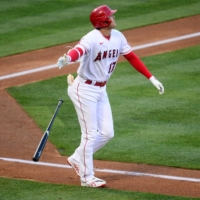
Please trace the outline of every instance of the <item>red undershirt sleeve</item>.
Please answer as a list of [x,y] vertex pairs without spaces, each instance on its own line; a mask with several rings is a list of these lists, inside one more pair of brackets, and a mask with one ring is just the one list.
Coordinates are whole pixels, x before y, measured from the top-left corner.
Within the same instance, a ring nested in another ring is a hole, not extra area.
[[132,52],[129,53],[125,55],[124,56],[135,69],[142,74],[147,78],[149,79],[152,75],[150,72],[141,60]]
[[67,53],[68,57],[69,55],[71,59],[70,62],[73,62],[79,59],[83,54],[83,50],[81,48],[77,47],[72,49]]

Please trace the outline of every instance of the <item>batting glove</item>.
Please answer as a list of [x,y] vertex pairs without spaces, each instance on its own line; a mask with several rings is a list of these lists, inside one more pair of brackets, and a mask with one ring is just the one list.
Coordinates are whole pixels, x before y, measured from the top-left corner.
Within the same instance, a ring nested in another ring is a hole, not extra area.
[[70,61],[71,60],[70,57],[65,54],[63,55],[65,56],[60,57],[58,60],[57,65],[59,68],[60,69],[64,66],[68,65],[68,64]]
[[70,73],[67,77],[68,86],[69,84],[71,86],[73,84],[74,80],[74,75],[73,77]]
[[159,94],[163,94],[164,92],[164,88],[162,84],[163,83],[161,83],[153,76],[152,75],[149,79],[154,86],[159,90]]

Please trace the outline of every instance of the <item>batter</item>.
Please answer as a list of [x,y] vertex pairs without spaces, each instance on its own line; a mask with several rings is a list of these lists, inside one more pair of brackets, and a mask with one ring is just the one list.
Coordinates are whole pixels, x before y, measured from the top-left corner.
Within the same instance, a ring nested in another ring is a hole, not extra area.
[[82,38],[76,46],[65,55],[59,58],[57,64],[59,69],[71,62],[80,60],[80,65],[77,72],[77,76],[74,81],[74,77],[68,74],[68,94],[74,105],[78,118],[81,130],[81,141],[79,146],[75,151],[68,159],[68,163],[73,167],[80,179],[82,186],[95,187],[104,187],[107,182],[94,176],[93,163],[93,154],[105,145],[109,140],[113,138],[114,134],[113,120],[111,108],[106,88],[106,84],[114,71],[116,67],[117,61],[120,55],[124,56],[134,68],[142,74],[158,89],[160,94],[164,93],[164,87],[150,72],[140,59],[133,53],[131,47],[122,33],[115,29],[116,24],[114,14],[118,10],[112,10],[106,5],[102,5],[93,10],[90,15],[90,21],[95,29],[91,31]]

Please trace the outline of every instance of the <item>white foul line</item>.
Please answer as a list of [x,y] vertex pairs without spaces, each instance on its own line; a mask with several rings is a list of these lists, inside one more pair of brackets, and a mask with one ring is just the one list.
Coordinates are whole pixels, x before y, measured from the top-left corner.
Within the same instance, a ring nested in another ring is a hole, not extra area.
[[137,50],[150,47],[164,44],[173,42],[177,41],[191,38],[200,36],[200,32],[198,32],[196,33],[190,34],[182,36],[176,37],[169,39],[163,40],[156,42],[146,44],[137,46],[132,48],[132,50]]
[[[179,181],[197,182],[200,182],[200,179],[196,178],[191,178],[176,176],[165,175],[159,174],[155,174],[147,173],[137,172],[125,171],[119,170],[103,169],[99,169],[95,168],[94,170],[98,172],[109,173],[119,174],[123,175],[136,176],[144,176],[158,178],[174,180]],[[11,162],[16,162],[25,164],[38,165],[51,167],[66,168],[70,169],[71,167],[72,166],[62,164],[58,164],[45,162],[35,162],[27,160],[18,159],[8,158],[0,157],[0,160]]]
[[2,76],[0,76],[0,80],[2,80],[16,77],[24,75],[33,73],[46,70],[51,69],[56,67],[56,64],[51,65],[47,66],[46,66],[34,69],[24,71],[15,73]]
[[[133,47],[132,46],[132,50],[137,50],[146,48],[155,46],[160,45],[177,41],[191,38],[200,36],[200,32],[198,32],[196,33],[190,34],[182,36],[172,38],[164,40],[163,40],[156,42],[146,44]],[[2,76],[0,76],[0,80],[2,80],[16,77],[24,75],[33,73],[50,69],[55,68],[57,68],[57,66],[56,64],[52,64],[52,65],[45,66],[38,68],[15,73]],[[72,64],[74,63],[69,63]]]

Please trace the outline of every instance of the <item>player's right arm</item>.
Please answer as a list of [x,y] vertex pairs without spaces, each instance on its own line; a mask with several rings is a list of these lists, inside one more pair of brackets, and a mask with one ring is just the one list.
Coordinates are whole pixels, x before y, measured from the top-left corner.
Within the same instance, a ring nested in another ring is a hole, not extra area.
[[68,51],[68,53],[63,56],[58,59],[57,65],[59,68],[60,69],[64,66],[68,65],[71,62],[77,61],[81,56],[85,54],[85,49],[79,45],[76,46]]

